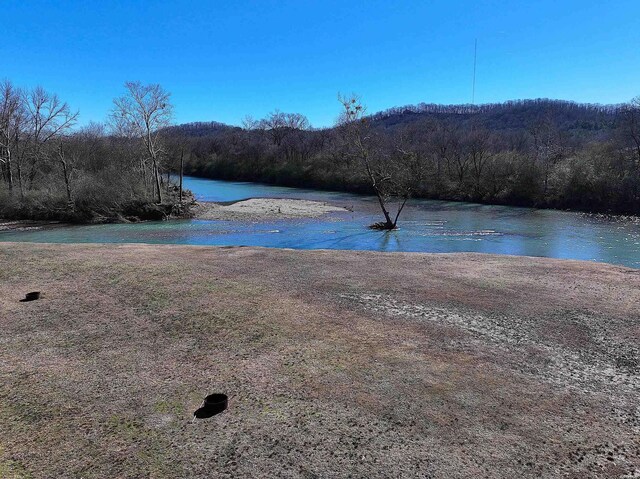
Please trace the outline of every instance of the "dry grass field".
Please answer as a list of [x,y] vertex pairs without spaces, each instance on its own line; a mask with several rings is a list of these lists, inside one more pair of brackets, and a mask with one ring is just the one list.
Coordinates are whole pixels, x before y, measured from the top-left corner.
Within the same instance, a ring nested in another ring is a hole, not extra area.
[[[640,478],[640,270],[600,264],[535,258],[464,254],[443,255],[138,245],[59,245],[0,243],[0,478],[164,478],[285,477],[582,478]],[[229,409],[214,418],[192,421],[192,414],[206,394],[220,392],[230,395]],[[42,291],[39,301],[19,302],[26,292]]]

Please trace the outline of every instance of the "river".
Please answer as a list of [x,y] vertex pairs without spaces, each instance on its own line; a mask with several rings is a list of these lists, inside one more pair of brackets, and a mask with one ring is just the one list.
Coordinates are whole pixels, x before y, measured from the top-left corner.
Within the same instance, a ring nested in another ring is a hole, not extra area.
[[347,208],[352,211],[329,214],[316,219],[288,219],[248,222],[232,221],[188,220],[83,226],[68,226],[27,231],[0,232],[0,241],[52,242],[57,243],[131,243],[262,246],[279,248],[433,252],[473,252],[536,256],[597,261],[640,268],[640,220],[608,218],[573,212],[428,200],[414,200],[405,208],[397,231],[385,232],[369,230],[366,226],[381,219],[375,198],[344,193],[288,188],[251,183],[229,182],[186,177],[185,187],[191,189],[198,199],[205,201],[234,201],[255,197],[295,198],[326,201]]

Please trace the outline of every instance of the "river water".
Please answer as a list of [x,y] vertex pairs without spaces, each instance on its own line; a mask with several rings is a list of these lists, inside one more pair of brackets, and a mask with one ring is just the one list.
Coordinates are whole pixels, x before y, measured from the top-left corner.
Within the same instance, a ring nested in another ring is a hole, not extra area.
[[279,187],[252,183],[228,182],[186,177],[185,187],[191,189],[201,201],[234,201],[256,197],[296,198],[325,201],[349,208],[348,212],[332,213],[316,219],[288,219],[248,222],[232,221],[188,220],[86,226],[69,226],[28,231],[0,232],[0,241],[18,241],[68,243],[130,243],[261,246],[281,248],[432,252],[474,252],[551,257],[598,261],[640,268],[640,220],[602,218],[573,212],[426,200],[414,200],[405,208],[397,231],[385,232],[369,230],[366,226],[381,219],[375,198],[350,194]]

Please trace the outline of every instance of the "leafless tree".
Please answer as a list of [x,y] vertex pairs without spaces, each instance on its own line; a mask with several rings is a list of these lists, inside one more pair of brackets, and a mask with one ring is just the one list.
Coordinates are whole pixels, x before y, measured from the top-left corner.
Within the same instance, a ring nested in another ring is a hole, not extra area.
[[634,163],[636,163],[636,167],[640,170],[640,95],[629,102],[622,110],[622,117],[625,133],[631,141],[632,147],[634,150],[636,159]]
[[12,192],[14,187],[13,172],[13,156],[16,151],[24,127],[25,117],[25,112],[22,92],[13,86],[8,80],[0,84],[0,160],[5,178],[8,184],[8,188]]
[[431,143],[436,166],[435,177],[435,182],[437,187],[441,188],[443,183],[444,171],[445,164],[449,172],[450,159],[452,151],[456,148],[457,144],[454,128],[446,123],[435,121],[432,127],[432,134]]
[[74,173],[74,167],[78,157],[72,153],[70,154],[68,150],[65,147],[64,142],[61,141],[58,145],[56,153],[56,161],[61,165],[62,169],[66,192],[68,204],[70,208],[73,208],[73,199],[71,185],[71,178]]
[[[338,123],[347,147],[347,155],[361,163],[368,179],[377,198],[385,220],[371,226],[376,229],[392,230],[396,228],[398,219],[410,195],[411,188],[409,187],[407,169],[402,167],[403,160],[415,161],[415,155],[407,150],[396,150],[397,155],[385,155],[381,146],[376,142],[368,120],[365,115],[366,109],[357,95],[345,96],[339,95],[338,99],[343,109],[339,118]],[[388,203],[393,196],[398,196],[402,199],[393,218],[389,210]]]
[[492,154],[489,147],[490,143],[490,137],[488,131],[481,129],[475,129],[470,132],[466,142],[467,155],[469,156],[474,183],[474,197],[479,197],[481,193],[481,184],[482,178],[488,164],[491,159]]
[[262,129],[269,134],[274,145],[280,146],[287,135],[294,131],[301,130],[306,130],[310,128],[309,120],[304,115],[297,113],[284,113],[277,110],[268,115],[265,119],[254,125]]
[[245,115],[245,116],[242,120],[242,128],[248,131],[254,130],[260,127],[260,122],[250,115]]
[[26,154],[20,157],[18,163],[18,174],[21,190],[24,195],[24,183],[22,175],[22,163],[25,158],[29,165],[28,180],[28,187],[31,188],[38,171],[37,167],[38,163],[48,159],[52,149],[47,146],[67,133],[75,124],[78,117],[78,112],[72,112],[68,104],[60,100],[57,95],[48,93],[41,87],[36,87],[24,96],[24,101],[26,113],[25,122],[25,127],[27,147]]
[[446,164],[450,176],[454,176],[457,181],[459,190],[462,190],[470,164],[470,156],[466,153],[464,144],[462,140],[462,134],[457,130],[453,129],[449,131],[448,146],[445,155]]
[[151,162],[154,181],[154,190],[158,203],[162,203],[162,194],[160,173],[161,165],[161,158],[164,151],[161,135],[161,130],[170,125],[173,113],[173,107],[170,101],[170,94],[157,84],[143,85],[139,82],[125,82],[126,92],[124,96],[114,99],[115,107],[111,114],[111,122],[120,134],[127,135],[133,134],[142,140],[145,150],[147,159]]
[[535,163],[542,169],[543,177],[543,195],[547,195],[549,188],[549,181],[551,173],[554,167],[564,158],[566,149],[561,135],[553,121],[550,118],[546,117],[540,121],[536,122],[530,130],[533,138],[533,158]]
[[62,171],[69,210],[74,208],[73,183],[78,172],[78,166],[91,170],[99,170],[106,159],[99,155],[101,148],[101,143],[104,139],[105,131],[104,125],[96,122],[91,122],[74,133],[59,137],[56,142],[56,151],[50,158],[51,162],[60,166]]

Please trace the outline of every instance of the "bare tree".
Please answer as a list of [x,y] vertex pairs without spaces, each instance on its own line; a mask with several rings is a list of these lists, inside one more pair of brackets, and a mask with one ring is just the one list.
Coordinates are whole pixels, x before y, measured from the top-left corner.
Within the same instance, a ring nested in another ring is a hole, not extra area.
[[631,141],[632,147],[634,150],[636,159],[635,163],[637,168],[640,169],[640,95],[629,102],[622,110],[622,116],[625,133]]
[[249,115],[245,115],[245,116],[242,120],[242,128],[248,131],[254,130],[260,127],[260,122],[254,119],[253,116]]
[[170,94],[157,84],[143,85],[139,82],[126,82],[125,87],[127,91],[124,96],[114,99],[115,107],[111,114],[112,123],[120,134],[133,134],[142,140],[147,154],[147,159],[151,161],[154,180],[154,190],[158,203],[162,203],[162,193],[160,175],[160,160],[164,151],[161,136],[161,130],[170,125],[174,108],[170,102]]
[[[416,156],[407,150],[396,150],[396,155],[389,156],[384,154],[381,146],[376,143],[368,120],[365,114],[366,110],[357,95],[345,96],[339,95],[338,99],[343,108],[338,123],[347,147],[347,156],[361,162],[367,177],[377,198],[385,220],[370,226],[375,229],[391,230],[396,229],[398,219],[410,195],[409,178],[406,168],[403,168],[403,160],[416,161]],[[389,210],[388,203],[393,196],[399,196],[401,201],[393,218]]]
[[534,124],[530,131],[533,138],[533,154],[535,163],[539,165],[542,169],[543,177],[543,195],[548,194],[549,181],[551,173],[554,167],[564,158],[566,149],[563,143],[561,134],[551,118],[548,116]]
[[432,128],[432,134],[431,143],[436,165],[435,180],[436,188],[443,189],[443,166],[446,165],[449,172],[450,158],[452,150],[454,150],[457,144],[456,136],[451,125],[441,121],[434,121]]
[[[309,120],[304,115],[297,113],[284,113],[277,110],[269,114],[268,117],[260,121],[256,126],[254,121],[254,127],[258,126],[269,134],[274,145],[280,146],[285,138],[293,131],[306,130],[310,128]],[[252,123],[246,123],[250,125]]]
[[75,124],[78,117],[78,112],[72,112],[68,104],[60,100],[57,95],[48,93],[41,87],[37,87],[24,95],[25,115],[25,137],[26,147],[23,154],[18,158],[17,171],[22,194],[24,195],[23,164],[24,160],[28,161],[29,169],[27,177],[28,181],[28,187],[31,188],[38,172],[37,166],[41,161],[45,161],[51,153],[50,143],[66,134]]
[[71,178],[74,173],[74,166],[78,159],[77,155],[70,154],[65,147],[64,142],[61,141],[58,146],[56,154],[56,161],[61,165],[65,184],[65,187],[69,208],[73,208],[73,198],[71,186]]
[[72,134],[59,137],[56,143],[56,149],[55,154],[51,156],[50,161],[61,166],[67,200],[69,209],[74,209],[73,183],[77,175],[79,166],[94,170],[100,169],[100,164],[105,159],[99,157],[100,145],[104,137],[105,131],[104,125],[96,122],[91,122],[78,131]]
[[0,84],[0,163],[10,191],[13,191],[14,184],[13,175],[13,156],[16,149],[24,127],[25,117],[25,112],[23,98],[21,91],[13,86],[8,80]]
[[451,129],[448,133],[448,142],[446,151],[444,151],[447,168],[450,176],[454,176],[457,181],[459,189],[462,191],[466,176],[470,166],[470,156],[466,154],[465,147],[462,137],[463,136],[462,132],[457,129]]
[[482,129],[473,129],[470,133],[467,139],[466,144],[467,153],[469,157],[474,180],[474,196],[478,199],[481,195],[481,180],[492,155],[489,146],[490,137],[488,132]]

